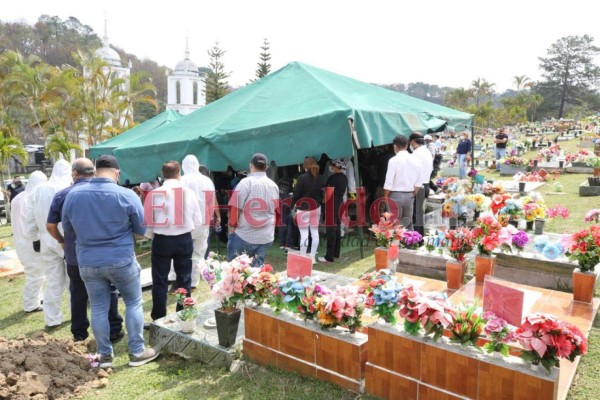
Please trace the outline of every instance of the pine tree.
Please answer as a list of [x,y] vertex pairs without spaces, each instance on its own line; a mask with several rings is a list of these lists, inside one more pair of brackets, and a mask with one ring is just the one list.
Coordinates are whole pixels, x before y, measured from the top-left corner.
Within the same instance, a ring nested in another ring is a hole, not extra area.
[[267,38],[265,38],[262,46],[261,47],[262,52],[260,54],[260,61],[258,64],[258,68],[256,72],[257,79],[260,79],[269,74],[271,69],[271,65],[268,61],[272,58],[269,51],[270,47],[269,46],[270,44]]
[[222,59],[226,51],[221,50],[218,42],[215,42],[214,46],[207,51],[210,59],[209,66],[210,71],[206,73],[204,81],[205,86],[204,91],[206,102],[208,104],[225,96],[228,92],[228,83],[226,80],[230,75],[230,73],[225,72],[225,68]]
[[600,52],[600,48],[593,45],[594,38],[588,35],[581,36],[568,36],[561,38],[550,47],[547,52],[547,57],[538,57],[545,81],[541,83],[542,94],[550,101],[554,97],[558,107],[557,117],[561,118],[565,113],[565,107],[567,103],[574,104],[579,104],[600,76],[600,67],[594,64],[594,59]]

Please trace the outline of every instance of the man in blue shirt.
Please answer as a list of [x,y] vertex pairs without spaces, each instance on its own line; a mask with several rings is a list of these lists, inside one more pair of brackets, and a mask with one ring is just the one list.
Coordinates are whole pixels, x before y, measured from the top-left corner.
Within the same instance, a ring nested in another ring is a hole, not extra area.
[[110,340],[110,329],[108,317],[112,284],[119,290],[126,306],[126,323],[130,361],[129,365],[134,367],[142,365],[155,359],[159,353],[154,349],[144,347],[143,328],[144,322],[140,276],[140,267],[136,260],[134,252],[134,234],[143,235],[147,229],[143,224],[143,208],[139,197],[131,190],[118,186],[119,166],[115,156],[105,155],[96,159],[96,176],[86,185],[81,185],[71,190],[67,196],[63,207],[62,218],[64,230],[73,230],[77,236],[76,253],[82,279],[85,284],[90,299],[92,315],[91,324],[100,357],[100,368],[112,367],[113,350]]
[[[88,296],[85,285],[80,276],[75,247],[76,236],[72,229],[64,230],[64,238],[58,227],[62,217],[62,211],[65,199],[69,192],[76,187],[89,183],[94,174],[94,166],[91,160],[83,157],[75,160],[72,166],[72,176],[74,184],[58,192],[53,199],[47,219],[47,229],[51,236],[63,245],[67,267],[67,272],[70,281],[69,285],[71,314],[71,331],[75,341],[84,341],[88,336],[89,321],[87,315]],[[108,316],[110,327],[110,339],[113,343],[121,339],[124,335],[122,328],[123,319],[118,312],[118,294],[115,289],[111,293],[110,306]]]

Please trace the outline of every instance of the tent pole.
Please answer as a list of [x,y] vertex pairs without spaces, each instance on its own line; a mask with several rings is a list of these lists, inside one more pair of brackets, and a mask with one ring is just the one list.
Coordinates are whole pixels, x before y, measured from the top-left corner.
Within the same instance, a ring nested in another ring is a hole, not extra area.
[[[358,163],[358,151],[357,144],[355,140],[353,123],[353,119],[349,118],[350,131],[352,144],[354,163],[354,173],[357,191],[362,187],[360,180],[359,168]],[[359,243],[360,257],[362,260],[365,256],[364,254],[363,239],[364,236],[363,231],[363,227],[357,224],[359,236]],[[360,222],[360,219],[358,215],[359,210],[357,205],[357,222]],[[357,192],[357,201],[361,200]],[[364,201],[364,196],[362,196],[362,197]],[[365,220],[366,222],[366,215]]]

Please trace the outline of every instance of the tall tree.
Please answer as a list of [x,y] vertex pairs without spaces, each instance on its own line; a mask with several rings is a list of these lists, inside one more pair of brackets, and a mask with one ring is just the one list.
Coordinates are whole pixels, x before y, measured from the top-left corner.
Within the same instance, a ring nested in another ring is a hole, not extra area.
[[558,118],[563,118],[566,103],[578,104],[585,95],[589,93],[591,85],[600,77],[600,68],[594,64],[594,57],[600,54],[600,48],[593,45],[594,38],[588,35],[581,36],[568,36],[558,39],[547,51],[547,57],[539,57],[540,64],[545,80],[541,85],[545,89],[554,93],[558,100]]
[[46,156],[56,159],[59,159],[61,155],[65,159],[70,162],[72,161],[71,156],[71,150],[75,150],[81,152],[82,150],[80,146],[72,142],[72,140],[66,133],[62,132],[57,132],[57,133],[50,135],[44,150]]
[[445,98],[444,103],[446,105],[449,107],[464,111],[466,110],[469,102],[469,99],[473,98],[473,91],[470,89],[458,88],[448,93]]
[[205,86],[204,90],[206,105],[225,96],[228,92],[228,83],[226,80],[230,75],[230,73],[225,72],[225,68],[222,59],[225,53],[219,46],[219,42],[215,42],[215,44],[207,51],[210,59],[209,66],[210,71],[207,72],[204,79]]
[[270,44],[267,38],[265,38],[261,47],[260,59],[256,73],[257,78],[260,79],[269,74],[271,70],[271,65],[269,62],[271,58],[270,49]]
[[23,145],[20,139],[12,137],[9,137],[3,133],[5,132],[0,131],[0,169],[2,178],[2,182],[4,182],[4,168],[9,166],[9,160],[14,157],[19,159],[23,162],[26,162],[28,154],[25,150]]
[[515,84],[517,88],[517,92],[520,92],[521,88],[525,86],[530,80],[526,75],[521,75],[519,76],[515,76],[514,79]]

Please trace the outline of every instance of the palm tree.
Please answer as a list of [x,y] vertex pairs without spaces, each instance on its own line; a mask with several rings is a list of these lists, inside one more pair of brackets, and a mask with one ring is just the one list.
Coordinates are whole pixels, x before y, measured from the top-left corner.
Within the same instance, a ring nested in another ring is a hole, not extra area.
[[47,157],[55,159],[61,159],[61,155],[65,159],[70,162],[72,161],[71,156],[71,150],[82,152],[81,147],[74,143],[70,140],[68,135],[64,132],[56,132],[56,133],[49,135],[44,151]]
[[530,80],[526,75],[521,75],[519,76],[514,76],[514,81],[517,88],[517,92],[520,92],[521,88],[521,87],[525,87]]
[[540,94],[536,93],[534,94],[530,94],[527,99],[526,103],[527,107],[527,109],[531,111],[531,119],[532,123],[534,121],[535,113],[538,107],[542,104],[544,99],[543,98]]
[[464,111],[465,111],[468,105],[469,99],[473,97],[473,93],[471,89],[458,88],[448,93],[445,98],[444,104],[449,107]]
[[158,104],[155,97],[156,95],[156,88],[150,79],[148,73],[144,72],[139,72],[130,74],[129,80],[125,94],[122,99],[126,106],[124,118],[126,127],[134,127],[134,110],[137,105],[144,103],[154,106],[155,110],[158,110]]
[[4,170],[6,166],[9,174],[10,174],[10,170],[9,163],[10,159],[14,157],[20,159],[23,164],[28,158],[28,153],[26,152],[22,143],[20,139],[6,136],[4,132],[0,131],[0,175],[2,178],[2,182],[4,182]]

